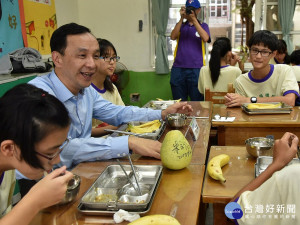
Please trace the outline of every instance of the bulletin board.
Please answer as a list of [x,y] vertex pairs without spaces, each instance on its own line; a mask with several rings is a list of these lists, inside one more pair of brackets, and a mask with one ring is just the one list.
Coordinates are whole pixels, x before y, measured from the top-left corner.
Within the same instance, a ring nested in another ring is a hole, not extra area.
[[0,0],[0,58],[4,55],[17,49],[20,48],[24,47],[22,35],[22,30],[20,16],[19,8],[19,4],[18,0]]
[[42,55],[46,55],[51,54],[50,45],[50,39],[54,31],[57,27],[56,13],[55,6],[55,0],[23,0],[24,14],[25,25],[26,39],[28,40],[24,40],[25,46],[37,49]]

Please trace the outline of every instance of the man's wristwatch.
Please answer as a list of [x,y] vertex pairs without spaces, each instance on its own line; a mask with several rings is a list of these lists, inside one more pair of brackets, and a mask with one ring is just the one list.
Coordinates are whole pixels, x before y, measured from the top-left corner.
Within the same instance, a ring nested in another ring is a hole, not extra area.
[[257,102],[257,98],[255,97],[251,97],[250,99],[251,103],[256,103]]

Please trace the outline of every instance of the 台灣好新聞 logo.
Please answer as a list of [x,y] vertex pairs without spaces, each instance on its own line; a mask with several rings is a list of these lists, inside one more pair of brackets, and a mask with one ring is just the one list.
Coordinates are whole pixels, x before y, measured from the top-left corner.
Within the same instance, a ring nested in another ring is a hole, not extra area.
[[231,219],[239,219],[243,216],[243,212],[240,205],[238,203],[234,202],[229,202],[231,203],[228,203],[225,207],[224,211],[226,216]]

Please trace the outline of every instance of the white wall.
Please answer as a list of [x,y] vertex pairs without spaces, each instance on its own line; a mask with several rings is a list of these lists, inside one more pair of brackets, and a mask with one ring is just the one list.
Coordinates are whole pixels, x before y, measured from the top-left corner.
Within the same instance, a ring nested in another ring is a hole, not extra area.
[[[138,71],[153,71],[150,54],[151,45],[150,34],[152,22],[149,22],[149,4],[148,0],[55,0],[58,26],[71,22],[75,22],[90,28],[93,34],[97,37],[107,39],[113,43],[121,59],[120,61],[126,65],[129,70]],[[143,20],[143,31],[139,33],[138,26],[138,20]]]

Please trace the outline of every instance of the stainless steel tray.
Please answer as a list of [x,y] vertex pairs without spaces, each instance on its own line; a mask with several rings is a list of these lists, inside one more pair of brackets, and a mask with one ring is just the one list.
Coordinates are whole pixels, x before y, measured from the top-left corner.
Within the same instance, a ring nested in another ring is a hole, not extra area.
[[[273,157],[269,156],[259,156],[257,159],[257,160],[255,164],[255,177],[259,176],[272,162],[273,161]],[[295,164],[293,163],[298,163],[300,162],[298,158],[294,158],[288,165]]]
[[[82,213],[88,215],[101,215],[110,216],[117,212],[117,210],[104,210],[90,209],[86,207],[85,206],[84,204],[80,203],[79,203],[77,207],[77,210]],[[137,213],[141,215],[143,215],[149,212],[151,208],[154,199],[154,195],[150,200],[150,201],[146,208],[142,210],[136,209],[138,210],[127,210],[128,212],[133,213]],[[159,178],[158,182],[155,188],[154,193],[156,193],[158,187],[161,180],[162,174],[161,174]]]
[[[163,167],[158,165],[138,165],[134,166],[138,176],[138,181],[142,191],[143,196],[138,196],[138,195],[127,179],[124,173],[119,165],[109,165],[103,172],[83,196],[80,202],[85,209],[96,211],[118,211],[120,208],[128,211],[137,211],[141,212],[146,211],[156,192],[156,189],[160,181]],[[130,165],[124,165],[124,168],[133,183],[135,183]]]
[[177,102],[176,100],[172,100],[160,101],[152,100],[150,101],[143,106],[143,108],[159,109],[165,110],[163,109],[165,109],[169,106]]
[[[162,120],[160,120],[161,124],[159,128],[155,132],[149,133],[139,134],[139,137],[149,139],[155,140],[159,140],[159,139],[163,133],[166,127],[166,122]],[[134,121],[126,124],[121,125],[121,126],[117,129],[121,131],[125,131],[127,128],[129,123],[130,124],[136,126],[150,121]],[[114,133],[110,135],[112,136],[110,137],[116,137],[121,135],[123,134]]]
[[[293,107],[288,105],[284,103],[281,104],[281,107],[276,108],[272,109],[250,109],[249,110],[248,105],[252,103],[244,103],[246,104],[242,104],[242,106],[241,106],[244,112],[246,112],[248,114],[286,114],[291,112],[293,108]],[[268,102],[268,104],[273,104],[275,105],[279,103],[280,102]]]

